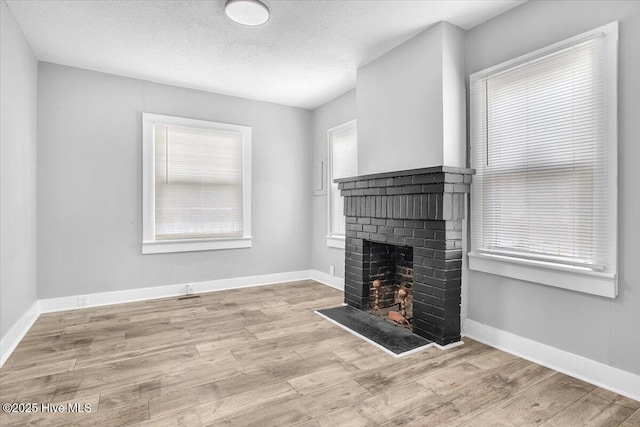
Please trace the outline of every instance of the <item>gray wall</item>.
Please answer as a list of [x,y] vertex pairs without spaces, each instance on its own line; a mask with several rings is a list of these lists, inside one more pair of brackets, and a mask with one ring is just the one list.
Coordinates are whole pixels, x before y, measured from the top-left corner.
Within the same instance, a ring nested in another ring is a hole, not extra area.
[[440,22],[357,70],[358,159],[358,171],[360,175],[443,165],[454,166],[465,166],[465,126],[466,122],[464,85],[465,59],[464,30],[446,22]]
[[462,167],[466,167],[466,92],[465,88],[466,70],[466,32],[457,26],[445,22],[442,29],[443,33],[443,50],[442,55],[443,79],[442,83],[443,97],[443,142],[443,165]]
[[[357,70],[358,160],[358,171],[361,175],[442,165],[443,155],[442,139],[443,135],[442,70],[442,25],[435,25]],[[412,155],[397,155],[398,151],[412,153]]]
[[[309,140],[311,111],[159,84],[40,62],[38,77],[38,284],[38,298],[47,298],[310,269],[310,256],[308,238],[310,229],[311,155]],[[169,254],[141,255],[142,221],[141,112],[146,112],[245,125],[253,127],[252,150],[252,248]]]
[[[328,153],[327,130],[356,118],[356,90],[354,89],[312,110],[311,137],[314,161],[324,160],[326,165]],[[314,269],[328,274],[330,264],[336,267],[335,275],[344,279],[344,250],[327,246],[326,239],[328,232],[328,216],[327,199],[328,195],[313,197],[311,210],[312,220],[311,262]]]
[[640,192],[637,187],[640,180],[640,145],[638,141],[640,134],[640,56],[639,52],[640,30],[640,2],[636,1],[531,1],[471,30],[467,37],[467,69],[469,74],[616,20],[620,21],[618,125],[619,139],[619,210],[618,214],[619,234],[619,296],[613,300],[471,271],[469,275],[468,318],[540,342],[640,375],[640,241]]
[[37,61],[12,15],[4,1],[0,1],[0,108],[0,337],[4,337],[7,332],[36,300],[36,139]]

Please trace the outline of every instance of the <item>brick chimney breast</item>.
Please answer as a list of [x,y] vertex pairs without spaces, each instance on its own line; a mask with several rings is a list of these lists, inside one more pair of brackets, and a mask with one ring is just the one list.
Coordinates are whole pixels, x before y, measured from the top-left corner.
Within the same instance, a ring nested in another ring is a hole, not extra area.
[[345,199],[346,233],[345,256],[345,303],[358,309],[368,310],[370,302],[369,290],[378,273],[372,270],[371,251],[372,245],[383,244],[412,248],[413,253],[413,332],[440,345],[446,345],[460,340],[460,319],[462,248],[462,226],[465,198],[470,189],[473,169],[438,166],[428,168],[361,176],[336,180],[342,195]]

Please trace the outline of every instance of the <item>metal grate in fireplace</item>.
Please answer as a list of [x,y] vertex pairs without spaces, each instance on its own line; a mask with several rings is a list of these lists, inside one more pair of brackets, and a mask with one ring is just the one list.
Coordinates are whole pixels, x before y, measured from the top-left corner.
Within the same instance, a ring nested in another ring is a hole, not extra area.
[[412,298],[413,276],[413,248],[408,246],[401,246],[372,242],[368,242],[369,253],[368,258],[368,267],[370,284],[368,309],[370,313],[378,315],[410,330],[412,329]]

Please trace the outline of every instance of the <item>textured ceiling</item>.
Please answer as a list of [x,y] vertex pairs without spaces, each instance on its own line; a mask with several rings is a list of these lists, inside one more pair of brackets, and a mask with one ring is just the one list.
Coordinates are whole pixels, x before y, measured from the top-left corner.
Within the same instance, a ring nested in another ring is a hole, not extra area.
[[260,27],[241,26],[228,19],[224,12],[224,0],[194,1],[78,1],[10,1],[8,5],[39,60],[169,84],[306,108],[313,108],[354,87],[357,69],[433,24],[445,20],[467,30],[524,2],[520,0],[386,1],[379,0],[357,1],[297,1],[263,0],[271,10],[271,19]]

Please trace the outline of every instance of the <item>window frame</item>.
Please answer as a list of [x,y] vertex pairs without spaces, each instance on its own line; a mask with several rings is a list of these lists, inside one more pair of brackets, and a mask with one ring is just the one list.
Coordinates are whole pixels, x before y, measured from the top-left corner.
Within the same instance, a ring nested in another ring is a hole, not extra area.
[[[513,257],[506,255],[475,252],[472,246],[469,255],[469,269],[472,270],[580,292],[611,298],[615,298],[618,294],[617,269],[617,106],[618,21],[610,23],[516,58],[470,75],[470,86],[477,80],[576,44],[599,33],[605,34],[605,108],[604,115],[606,148],[610,154],[607,172],[607,202],[611,207],[610,224],[606,244],[608,259],[606,271],[580,266],[574,266],[538,260]],[[474,232],[473,221],[471,220],[470,233]],[[469,126],[473,136],[473,126]],[[471,198],[474,192],[472,183]]]
[[[143,167],[142,166],[143,220],[142,254],[152,254],[226,249],[247,248],[252,246],[251,223],[251,147],[252,127],[246,126],[148,113],[142,113]],[[243,235],[239,237],[231,237],[191,239],[155,240],[155,136],[154,127],[156,123],[197,128],[228,131],[233,131],[241,133],[243,142]]]
[[356,128],[356,151],[357,149],[357,119],[353,119],[327,130],[327,213],[327,234],[326,236],[327,246],[339,249],[345,249],[346,234],[344,235],[334,234],[332,229],[331,216],[331,204],[333,177],[333,164],[332,143],[331,134],[346,127],[353,126]]

